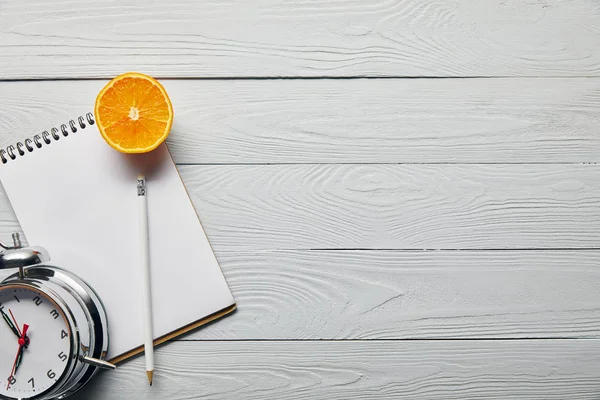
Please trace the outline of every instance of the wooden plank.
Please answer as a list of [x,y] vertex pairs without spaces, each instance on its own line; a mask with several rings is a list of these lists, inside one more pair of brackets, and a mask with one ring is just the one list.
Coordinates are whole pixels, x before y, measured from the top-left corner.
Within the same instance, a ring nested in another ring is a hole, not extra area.
[[120,366],[117,370],[104,372],[78,395],[74,400],[127,399],[169,399],[173,400],[204,399],[344,399],[484,399],[597,399],[600,374],[600,344],[598,340],[473,341],[311,342],[176,342],[168,344],[157,351],[154,386],[150,387],[144,382],[143,357]]
[[83,0],[64,2],[26,2],[14,0],[3,2],[0,23],[0,79],[108,77],[130,70],[137,70],[161,77],[388,76],[600,76],[600,8],[596,2],[586,0],[525,2],[496,0],[476,1],[378,1],[346,0],[313,1],[297,0],[282,2],[232,0],[216,2],[185,0],[140,3],[134,0],[89,3]]
[[239,307],[234,314],[189,335],[185,339],[209,340],[288,339],[458,339],[481,338],[600,338],[600,316],[598,304],[600,281],[600,251],[525,251],[439,252],[349,251],[287,251],[270,252],[219,253],[219,261]]
[[598,178],[600,166],[595,165],[349,165],[275,165],[271,166],[182,166],[180,170],[213,245],[222,251],[227,250],[355,248],[368,249],[488,249],[511,248],[574,248],[597,247],[600,236],[597,227],[600,222],[600,190]]
[[[176,116],[169,143],[176,161],[180,163],[224,164],[303,163],[520,163],[599,162],[600,79],[491,79],[399,80],[305,80],[241,81],[163,80],[173,102]],[[54,82],[0,82],[0,145],[5,146],[93,109],[94,100],[105,81]]]
[[600,251],[491,251],[475,252],[439,251],[435,252],[355,251],[289,251],[281,252],[220,253],[219,260],[238,305],[238,311],[225,319],[193,333],[187,339],[215,340],[276,339],[336,339],[519,338],[564,337],[579,338],[600,337],[600,316],[598,302],[600,283]]
[[[600,241],[600,196],[599,165],[267,165],[202,166],[180,166],[180,172],[212,244],[218,251],[308,249],[460,249],[597,248]],[[7,202],[0,203],[0,219],[9,223],[2,225],[2,229],[12,228],[15,219]]]

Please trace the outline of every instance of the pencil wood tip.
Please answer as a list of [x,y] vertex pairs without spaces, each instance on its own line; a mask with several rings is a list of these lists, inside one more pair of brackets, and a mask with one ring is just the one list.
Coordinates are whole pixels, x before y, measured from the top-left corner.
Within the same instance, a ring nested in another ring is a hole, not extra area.
[[146,372],[150,386],[152,386],[153,380],[153,376],[154,372],[153,370],[151,371],[146,371]]

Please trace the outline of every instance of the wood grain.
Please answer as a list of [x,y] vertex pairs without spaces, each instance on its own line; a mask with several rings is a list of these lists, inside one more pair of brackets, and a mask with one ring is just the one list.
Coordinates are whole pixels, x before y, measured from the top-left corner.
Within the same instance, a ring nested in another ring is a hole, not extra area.
[[[598,297],[600,292],[600,251],[491,251],[473,252],[439,251],[435,252],[355,251],[286,251],[282,252],[268,252],[218,253],[219,261],[238,305],[238,310],[232,315],[185,336],[186,339],[208,340],[357,339],[400,339],[537,338],[600,338],[600,317]],[[0,279],[9,272],[0,271]]]
[[[217,251],[304,249],[506,249],[597,248],[600,238],[600,194],[599,165],[332,165],[195,166],[180,166],[180,172],[211,242]],[[0,234],[7,235],[16,223],[8,202],[1,202],[0,218],[7,223],[0,225]]]
[[319,165],[267,166],[182,166],[180,170],[202,221],[214,246],[221,251],[229,250],[354,248],[369,249],[476,249],[519,248],[574,248],[597,247],[600,236],[597,227],[600,222],[600,165],[532,165],[514,166],[492,165],[343,165],[339,166]]
[[[600,316],[597,297],[600,289],[600,199],[598,122],[600,118],[600,4],[586,0],[555,1],[379,0],[202,1],[180,0],[169,2],[103,1],[23,2],[7,0],[0,7],[0,80],[108,78],[131,69],[163,78],[495,77],[491,79],[258,79],[165,79],[177,115],[169,145],[238,303],[236,314],[158,349],[155,386],[146,386],[142,357],[121,365],[117,371],[104,373],[74,399],[441,399],[597,399],[600,392]],[[106,80],[0,82],[0,146],[7,145],[91,110],[96,95]],[[0,239],[20,229],[4,192],[0,189]]]
[[280,252],[220,253],[219,260],[238,305],[238,310],[230,316],[190,335],[186,339],[221,340],[272,339],[328,339],[527,338],[560,337],[583,338],[600,337],[600,310],[598,301],[600,290],[600,251],[491,251],[477,252],[439,251],[435,252],[355,251],[288,251]]
[[600,368],[600,343],[596,340],[550,340],[546,341],[491,341],[331,342],[175,342],[157,350],[154,385],[150,388],[144,380],[143,359],[139,358],[112,371],[104,372],[74,399],[79,400],[122,399],[168,399],[175,400],[208,399],[344,399],[535,399],[598,399]]
[[[163,80],[173,102],[176,116],[169,143],[175,160],[180,163],[222,164],[311,163],[520,163],[599,162],[600,79],[485,79],[411,80],[396,79],[392,80],[309,80],[239,81]],[[0,145],[5,146],[91,110],[104,81],[55,82],[0,82]]]
[[167,2],[107,1],[90,3],[83,0],[59,2],[27,2],[12,0],[3,2],[0,20],[0,79],[16,79],[110,77],[131,69],[162,77],[398,76],[600,76],[600,8],[596,2],[587,0],[560,1],[448,0],[439,1],[425,0],[390,1],[334,0],[253,1],[235,0],[215,2],[180,0]]

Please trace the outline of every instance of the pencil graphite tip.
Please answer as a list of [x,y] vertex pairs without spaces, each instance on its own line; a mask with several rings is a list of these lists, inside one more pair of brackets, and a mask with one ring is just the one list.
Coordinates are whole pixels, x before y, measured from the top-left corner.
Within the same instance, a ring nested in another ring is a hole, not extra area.
[[150,386],[152,386],[153,380],[153,376],[154,372],[153,370],[151,371],[146,371],[146,372]]

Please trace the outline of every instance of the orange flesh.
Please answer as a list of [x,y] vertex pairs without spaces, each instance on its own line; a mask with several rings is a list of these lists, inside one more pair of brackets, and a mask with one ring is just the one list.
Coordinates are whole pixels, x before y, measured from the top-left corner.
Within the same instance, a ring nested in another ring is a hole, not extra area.
[[101,91],[96,100],[95,114],[100,132],[109,145],[118,150],[127,153],[143,153],[153,150],[165,140],[169,133],[172,124],[173,116],[172,105],[164,88],[154,79],[145,75],[134,73],[128,73],[115,78]]

